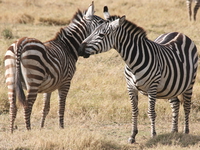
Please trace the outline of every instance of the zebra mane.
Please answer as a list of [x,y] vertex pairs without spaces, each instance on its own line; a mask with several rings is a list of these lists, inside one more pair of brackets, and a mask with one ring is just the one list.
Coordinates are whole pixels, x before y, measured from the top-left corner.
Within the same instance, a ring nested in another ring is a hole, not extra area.
[[86,10],[82,12],[78,9],[78,11],[76,12],[71,20],[71,23],[76,23],[78,20],[78,22],[82,20],[83,16],[86,12]]
[[69,25],[65,26],[66,27],[61,27],[60,29],[56,34],[54,38],[46,42],[52,41],[58,39],[62,39],[63,37],[62,38],[62,33],[66,33],[69,32],[67,33],[71,32],[71,27],[75,25],[73,24],[79,24],[81,20],[82,20],[84,15],[86,12],[86,10],[82,12],[78,9],[78,10],[74,15],[71,20]]
[[120,16],[114,15],[113,15],[108,18],[106,19],[110,22],[111,22],[119,18],[120,18]]
[[[122,24],[126,24],[126,25],[129,29],[129,31],[135,30],[135,32],[138,32],[139,31],[141,35],[145,38],[147,37],[146,31],[141,27],[132,22],[128,20],[124,20],[126,21]],[[120,18],[120,16],[115,15],[111,15],[113,16],[110,16],[107,20],[110,22]]]

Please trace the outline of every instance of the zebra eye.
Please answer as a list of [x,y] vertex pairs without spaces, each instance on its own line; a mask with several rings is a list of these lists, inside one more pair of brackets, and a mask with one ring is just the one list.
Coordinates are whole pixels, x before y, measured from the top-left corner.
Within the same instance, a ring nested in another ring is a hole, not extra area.
[[99,33],[100,38],[101,37],[104,37],[104,34],[103,33]]

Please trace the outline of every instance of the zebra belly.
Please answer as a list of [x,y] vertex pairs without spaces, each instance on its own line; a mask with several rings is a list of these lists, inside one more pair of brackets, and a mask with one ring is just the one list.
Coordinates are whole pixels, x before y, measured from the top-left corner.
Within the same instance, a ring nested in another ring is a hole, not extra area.
[[[171,88],[167,88],[163,91],[161,90],[163,89],[158,87],[157,89],[157,93],[156,98],[161,99],[168,99],[179,96],[180,95],[184,92],[185,92],[187,88],[179,90],[180,89],[175,89],[171,90]],[[146,88],[142,88],[140,85],[140,87],[135,85],[133,86],[142,94],[148,96],[148,92],[147,92]]]
[[40,86],[39,87],[38,92],[41,93],[47,93],[52,92],[59,88],[60,85],[64,83],[62,82],[61,84],[61,81],[56,81],[56,79],[55,78],[51,78],[49,74],[48,78],[44,79]]
[[[190,78],[193,76],[189,76],[186,81],[186,78],[184,81],[179,78],[174,77],[174,78],[171,77],[169,81],[168,78],[161,77],[161,79],[157,86],[157,88],[156,90],[154,89],[157,93],[156,92],[156,97],[160,99],[168,99],[179,96],[181,94],[186,91],[191,84],[192,79]],[[155,82],[152,80],[142,80],[136,81],[139,79],[139,75],[138,77],[134,75],[130,72],[129,73],[128,80],[132,82],[129,83],[132,83],[135,88],[142,94],[145,95],[149,95],[147,94],[152,92],[150,90],[151,85],[155,85]]]

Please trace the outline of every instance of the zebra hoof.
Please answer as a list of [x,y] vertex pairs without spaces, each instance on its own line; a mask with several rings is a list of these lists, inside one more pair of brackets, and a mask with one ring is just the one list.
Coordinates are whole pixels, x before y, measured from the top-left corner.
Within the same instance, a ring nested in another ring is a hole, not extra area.
[[128,139],[128,143],[132,144],[135,143],[135,139],[131,137]]
[[185,134],[189,134],[189,129],[185,129],[184,132]]

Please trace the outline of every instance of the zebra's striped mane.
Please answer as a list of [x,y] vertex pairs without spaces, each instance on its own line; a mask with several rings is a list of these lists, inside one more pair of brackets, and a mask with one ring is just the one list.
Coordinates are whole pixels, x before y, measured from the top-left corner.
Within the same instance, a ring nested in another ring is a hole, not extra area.
[[[138,32],[139,30],[141,36],[142,35],[145,39],[147,37],[146,32],[143,28],[128,20],[124,20],[126,21],[122,24],[126,24],[125,28],[130,28],[128,29],[129,31],[136,30],[133,32]],[[107,20],[110,22],[120,18],[120,16],[114,15],[112,16],[110,16]]]
[[120,18],[120,16],[115,15],[111,15],[113,16],[111,16],[107,19],[110,23],[111,22],[115,20]]
[[78,9],[78,11],[76,12],[71,20],[71,23],[77,23],[77,20],[78,22],[82,20],[83,16],[86,12],[86,10],[82,12]]
[[79,24],[81,20],[82,20],[84,15],[86,12],[86,10],[82,12],[78,9],[79,10],[75,13],[70,22],[70,24],[64,27],[61,27],[59,32],[57,32],[57,33],[53,39],[46,41],[48,42],[53,41],[58,39],[62,39],[63,37],[62,38],[63,33],[70,33],[72,29],[72,27],[73,27],[78,24]]

